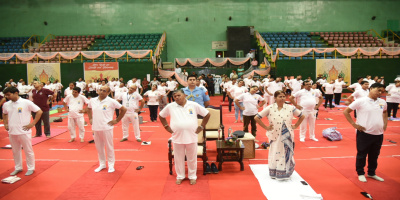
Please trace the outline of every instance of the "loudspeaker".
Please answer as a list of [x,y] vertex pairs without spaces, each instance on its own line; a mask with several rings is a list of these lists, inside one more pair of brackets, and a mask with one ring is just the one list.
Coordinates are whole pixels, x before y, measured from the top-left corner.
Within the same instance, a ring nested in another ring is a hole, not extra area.
[[243,27],[227,27],[227,41],[228,49],[226,57],[236,57],[236,51],[243,51],[245,56],[249,51],[251,47],[251,44],[250,27],[247,26]]

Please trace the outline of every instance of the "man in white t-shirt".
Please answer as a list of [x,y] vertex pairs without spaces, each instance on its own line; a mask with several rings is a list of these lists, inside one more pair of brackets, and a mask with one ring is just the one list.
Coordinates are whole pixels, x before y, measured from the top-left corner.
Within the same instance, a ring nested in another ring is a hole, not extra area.
[[67,142],[71,142],[75,141],[76,135],[76,127],[78,127],[79,131],[79,136],[81,140],[80,142],[84,142],[84,136],[85,132],[84,123],[85,123],[83,114],[84,112],[83,108],[84,104],[88,104],[89,101],[85,96],[81,95],[81,90],[79,87],[75,87],[70,95],[66,96],[63,101],[64,107],[65,109],[68,113],[68,128],[70,133],[71,139]]
[[363,79],[363,81],[368,81],[369,82],[369,86],[371,86],[374,82],[375,84],[375,80],[371,79],[371,75],[367,75],[366,78]]
[[174,101],[174,100],[172,96],[172,92],[178,88],[179,84],[170,77],[169,76],[167,83],[166,81],[167,87],[168,91],[169,89],[168,98],[168,102],[170,103]]
[[[316,113],[323,100],[319,93],[315,92],[311,89],[311,83],[307,81],[303,82],[304,89],[292,94],[293,95],[289,98],[291,102],[296,108],[300,109],[305,117],[305,118],[301,124],[300,129],[300,142],[305,142],[305,138],[307,129],[307,124],[309,124],[309,131],[310,139],[314,141],[318,141],[318,140],[315,136],[315,127]],[[319,102],[317,104],[316,100],[316,96],[317,97],[319,98]],[[296,103],[294,98],[298,98],[298,102]]]
[[326,109],[328,105],[327,105],[329,101],[329,106],[332,111],[333,106],[332,102],[333,98],[334,86],[334,81],[332,80],[328,83],[324,83],[321,88],[322,89],[322,93],[326,94],[325,95],[325,106],[324,104],[325,109]]
[[363,80],[363,78],[362,77],[358,77],[357,82],[352,84],[353,85],[351,85],[346,88],[352,92],[354,92],[360,89],[361,89],[361,83]]
[[301,90],[303,82],[301,79],[303,77],[300,75],[298,75],[296,79],[292,79],[290,80],[288,85],[287,85],[291,91],[291,93],[292,95],[299,91],[300,90]]
[[235,100],[231,98],[229,94],[231,90],[234,86],[236,86],[237,79],[233,78],[230,82],[229,80],[225,87],[227,87],[226,89],[228,100],[228,106],[229,112],[231,112],[233,100]]
[[[132,85],[136,85],[138,89],[137,88],[136,93],[140,94],[141,96],[143,92],[143,89],[138,80],[136,79],[138,78],[131,78],[133,79],[129,81],[131,82],[128,82],[127,86],[128,88],[132,86]],[[140,91],[137,90],[139,89]]]
[[149,83],[150,87],[152,87],[152,85],[160,85],[160,83],[157,79],[157,77],[154,77],[152,81],[150,81],[150,85]]
[[[376,83],[371,85],[369,93],[367,97],[359,98],[350,104],[343,112],[348,122],[357,130],[356,143],[357,150],[356,163],[356,169],[359,181],[363,182],[367,182],[364,169],[368,155],[368,172],[367,177],[380,181],[384,181],[384,179],[376,175],[377,163],[383,140],[383,134],[386,130],[388,121],[387,114],[387,106],[385,101],[379,98],[385,91],[385,86],[379,83]],[[349,114],[354,110],[357,110],[358,116],[357,120],[355,123]]]
[[[92,130],[94,133],[94,139],[96,148],[98,153],[99,163],[99,167],[95,169],[95,172],[99,172],[106,168],[106,159],[105,148],[107,152],[108,168],[108,172],[111,173],[115,171],[114,167],[115,159],[113,140],[113,125],[117,124],[123,118],[125,114],[127,109],[115,100],[107,96],[111,93],[109,86],[102,86],[99,91],[99,97],[91,98],[88,105],[88,114],[90,122],[92,125]],[[120,114],[118,118],[113,121],[114,109],[120,109]]]
[[[185,154],[187,159],[188,172],[188,176],[191,185],[196,184],[197,158],[197,151],[198,135],[205,127],[210,117],[209,111],[196,102],[188,101],[183,90],[178,90],[173,93],[173,95],[175,102],[169,104],[159,113],[159,117],[162,124],[167,131],[172,134],[171,140],[172,140],[174,152],[174,156],[175,170],[177,174],[177,179],[176,184],[180,185],[185,177]],[[198,125],[197,115],[200,115],[204,117],[202,120],[201,125]],[[170,115],[170,125],[168,125],[166,118]]]
[[334,88],[334,95],[335,105],[340,105],[341,97],[343,89],[346,85],[347,84],[343,81],[343,77],[339,77],[336,81],[335,79]]
[[[243,109],[243,131],[245,132],[249,132],[248,129],[249,124],[251,123],[251,133],[255,138],[257,131],[256,122],[254,118],[257,113],[258,113],[258,109],[264,105],[265,103],[264,98],[257,94],[256,93],[258,90],[258,86],[252,86],[249,92],[245,93],[242,94],[237,97],[235,97],[235,103],[242,111]],[[243,101],[243,106],[240,105],[239,101]],[[260,104],[258,103],[261,102]]]
[[[137,87],[136,85],[131,85],[133,86],[129,87],[129,91],[125,92],[118,96],[118,100],[121,101],[123,106],[126,107],[127,111],[125,115],[122,119],[123,137],[120,141],[120,142],[127,141],[129,136],[129,123],[132,123],[136,140],[140,143],[142,141],[140,137],[139,118],[138,114],[145,104],[145,102],[140,94],[136,93]],[[140,101],[140,106],[139,104]]]
[[[120,84],[114,88],[114,99],[120,102],[118,103],[122,103],[118,100],[120,95],[125,92],[128,92],[128,89],[125,87],[125,83],[124,82],[120,82]],[[114,110],[116,111],[116,115],[118,118],[119,114],[119,109]],[[134,84],[133,84],[131,85],[136,85]]]
[[[13,156],[15,164],[15,170],[9,175],[13,176],[17,174],[22,171],[22,163],[21,146],[25,153],[27,166],[28,170],[25,175],[28,176],[34,173],[35,167],[35,161],[34,154],[31,141],[32,133],[31,129],[39,120],[43,112],[40,108],[31,101],[19,97],[19,90],[15,87],[8,87],[3,91],[5,96],[9,101],[3,104],[3,112],[4,128],[8,131],[10,143],[12,148]],[[36,113],[33,121],[31,123],[31,112]]]
[[[369,82],[367,81],[361,81],[361,89],[357,90],[349,97],[347,102],[344,103],[347,105],[348,105],[354,101],[355,100],[359,98],[365,97],[368,96],[369,92],[368,87],[369,89]],[[358,111],[354,110],[354,117],[357,118],[357,112]]]
[[248,89],[251,85],[253,81],[253,77],[254,76],[250,75],[248,77],[243,79],[245,87]]

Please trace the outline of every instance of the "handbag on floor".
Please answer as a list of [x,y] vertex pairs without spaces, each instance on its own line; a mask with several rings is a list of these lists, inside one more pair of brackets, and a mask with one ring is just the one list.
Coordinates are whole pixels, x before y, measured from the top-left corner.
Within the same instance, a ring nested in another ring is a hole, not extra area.
[[342,136],[340,132],[335,129],[338,127],[330,127],[332,128],[328,128],[322,131],[323,137],[327,138],[330,141],[338,141],[342,140]]

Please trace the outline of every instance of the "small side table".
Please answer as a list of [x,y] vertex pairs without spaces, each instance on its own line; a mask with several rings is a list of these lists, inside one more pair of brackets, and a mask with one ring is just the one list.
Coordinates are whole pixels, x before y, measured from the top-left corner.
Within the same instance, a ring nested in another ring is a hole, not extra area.
[[218,166],[218,170],[222,172],[222,163],[225,162],[239,162],[241,171],[244,171],[243,159],[244,151],[245,148],[242,142],[239,140],[236,141],[236,144],[231,145],[226,145],[224,140],[218,140],[216,141],[217,147],[217,161],[219,162]]
[[242,138],[238,138],[238,140],[242,141],[242,142],[245,146],[244,153],[244,157],[245,159],[250,158],[255,158],[255,137],[250,133],[245,133],[244,137]]

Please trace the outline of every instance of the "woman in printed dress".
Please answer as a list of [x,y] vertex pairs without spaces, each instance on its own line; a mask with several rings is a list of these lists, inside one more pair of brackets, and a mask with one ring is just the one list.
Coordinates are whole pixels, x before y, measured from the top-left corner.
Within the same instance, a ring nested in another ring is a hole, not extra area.
[[[274,179],[278,179],[282,180],[287,179],[291,176],[294,170],[295,163],[293,155],[294,155],[294,130],[300,125],[304,118],[300,110],[291,105],[285,104],[286,97],[284,91],[279,90],[274,93],[275,103],[266,107],[254,117],[256,121],[263,128],[267,130],[267,136],[270,141],[270,145],[268,159],[269,175]],[[266,126],[261,120],[261,118],[267,116],[270,125]],[[295,125],[292,125],[292,121],[294,116],[299,118]]]

